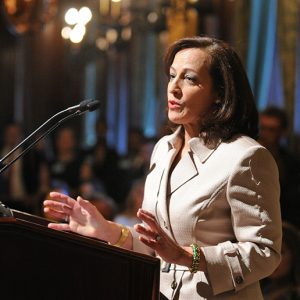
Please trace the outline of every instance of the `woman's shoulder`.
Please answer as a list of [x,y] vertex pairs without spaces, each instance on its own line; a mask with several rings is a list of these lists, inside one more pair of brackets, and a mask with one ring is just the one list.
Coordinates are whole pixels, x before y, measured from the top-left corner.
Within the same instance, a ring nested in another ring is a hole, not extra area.
[[236,135],[226,142],[222,142],[219,148],[220,153],[225,157],[230,160],[232,164],[239,164],[243,162],[243,161],[247,161],[251,160],[254,165],[254,162],[258,162],[264,165],[276,166],[276,163],[271,153],[267,149],[254,139],[248,136],[242,135]]
[[269,154],[269,151],[257,141],[254,139],[248,136],[242,135],[235,135],[230,139],[222,142],[218,147],[220,151],[228,152],[238,157],[240,154],[241,156],[247,153],[264,152],[268,152]]
[[257,158],[264,159],[272,164],[274,159],[271,153],[267,149],[254,139],[248,136],[242,135],[235,135],[230,140],[224,141],[219,145],[216,152],[224,158],[231,161],[231,163],[238,162],[245,159],[247,160],[253,158]]
[[264,148],[259,142],[254,139],[250,137],[245,135],[238,134],[236,135],[235,135],[229,139],[223,142],[223,144],[227,147],[231,148],[235,148],[240,149],[238,148],[245,149],[255,147]]

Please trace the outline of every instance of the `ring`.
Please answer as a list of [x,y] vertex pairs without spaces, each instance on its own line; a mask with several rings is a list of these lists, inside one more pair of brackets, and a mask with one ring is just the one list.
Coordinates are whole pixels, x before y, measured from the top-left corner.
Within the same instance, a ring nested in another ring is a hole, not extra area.
[[161,237],[158,233],[155,238],[155,239],[157,242],[161,240]]
[[64,221],[67,223],[69,223],[69,217],[70,216],[66,215]]

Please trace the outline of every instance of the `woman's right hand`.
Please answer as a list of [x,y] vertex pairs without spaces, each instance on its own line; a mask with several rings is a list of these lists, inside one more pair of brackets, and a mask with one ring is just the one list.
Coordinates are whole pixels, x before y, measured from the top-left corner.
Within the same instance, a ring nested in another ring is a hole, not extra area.
[[115,230],[113,223],[106,220],[97,209],[97,208],[88,201],[79,196],[76,200],[64,194],[57,192],[51,192],[50,196],[52,200],[44,200],[44,212],[57,219],[65,220],[61,223],[49,223],[48,227],[56,230],[71,231],[86,236],[108,241],[113,234]]

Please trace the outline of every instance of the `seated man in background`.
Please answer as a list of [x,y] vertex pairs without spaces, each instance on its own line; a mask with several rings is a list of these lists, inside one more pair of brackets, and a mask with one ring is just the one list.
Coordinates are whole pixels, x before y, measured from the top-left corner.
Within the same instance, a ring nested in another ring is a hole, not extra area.
[[259,124],[260,122],[259,142],[271,152],[278,166],[279,172],[281,191],[281,199],[280,197],[281,204],[282,218],[290,222],[294,225],[300,228],[300,221],[299,217],[300,209],[300,160],[294,155],[291,152],[283,142],[288,130],[288,120],[285,111],[280,108],[270,106],[260,113]]
[[[16,161],[0,175],[0,200],[10,208],[24,211],[32,213],[37,213],[39,209],[41,200],[42,200],[49,189],[49,172],[46,160],[46,156],[44,150],[42,142]],[[2,136],[2,143],[0,151],[0,156],[3,157],[10,151],[20,143],[23,138],[23,131],[21,125],[15,122],[10,122],[4,128]],[[7,164],[19,155],[23,150],[22,146],[14,154],[4,161],[4,164]]]

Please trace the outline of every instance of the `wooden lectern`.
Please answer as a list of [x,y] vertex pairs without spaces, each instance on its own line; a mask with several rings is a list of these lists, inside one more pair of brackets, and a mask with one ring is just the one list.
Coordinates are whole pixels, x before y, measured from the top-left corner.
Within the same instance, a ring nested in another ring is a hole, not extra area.
[[7,300],[31,299],[72,300],[92,300],[96,299],[119,300],[159,300],[159,272],[160,264],[157,258],[121,249],[95,239],[87,238],[71,233],[57,231],[47,228],[48,220],[13,210],[13,217],[0,217],[0,300]]

